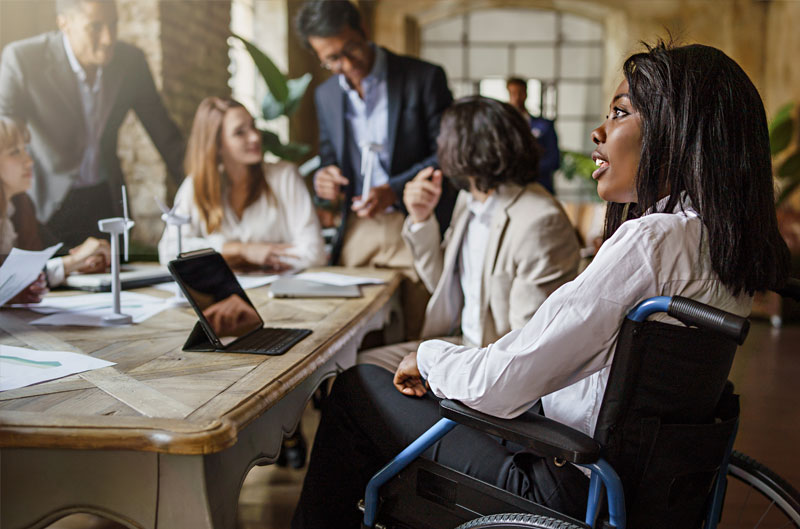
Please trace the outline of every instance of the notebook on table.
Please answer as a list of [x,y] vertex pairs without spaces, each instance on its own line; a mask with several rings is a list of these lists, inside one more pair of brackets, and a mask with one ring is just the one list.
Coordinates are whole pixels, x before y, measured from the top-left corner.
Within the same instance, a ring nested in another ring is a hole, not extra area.
[[[120,281],[122,289],[138,288],[160,283],[173,281],[170,273],[166,268],[158,266],[138,265],[122,265],[120,272]],[[66,277],[63,285],[70,288],[81,290],[99,292],[110,292],[112,278],[110,273],[84,274],[75,273]]]
[[184,351],[212,351],[277,355],[282,354],[312,332],[306,329],[280,328],[265,327],[263,321],[227,264],[219,253],[209,249],[183,254],[177,259],[170,262],[168,266],[170,272],[184,293],[199,319],[184,346]]

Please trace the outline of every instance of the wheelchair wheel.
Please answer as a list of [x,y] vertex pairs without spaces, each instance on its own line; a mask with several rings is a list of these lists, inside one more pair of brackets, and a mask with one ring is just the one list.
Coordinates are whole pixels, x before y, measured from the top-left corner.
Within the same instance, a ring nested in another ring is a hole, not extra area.
[[765,466],[740,452],[734,451],[731,456],[728,472],[728,482],[722,517],[718,527],[722,529],[753,528],[791,528],[800,529],[800,493],[774,472]]
[[496,514],[478,518],[460,525],[457,529],[515,529],[522,528],[553,529],[581,529],[580,527],[572,523],[545,516],[529,514]]

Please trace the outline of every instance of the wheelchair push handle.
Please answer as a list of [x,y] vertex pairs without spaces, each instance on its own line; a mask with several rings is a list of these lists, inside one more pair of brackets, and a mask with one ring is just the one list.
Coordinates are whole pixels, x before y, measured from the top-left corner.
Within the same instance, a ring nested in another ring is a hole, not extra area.
[[750,326],[749,319],[679,296],[673,296],[669,304],[667,314],[679,320],[685,324],[700,327],[719,332],[731,338],[741,345],[747,336]]
[[744,342],[749,330],[750,324],[747,319],[693,300],[679,296],[657,296],[643,301],[628,314],[627,318],[633,321],[641,322],[646,320],[651,314],[664,312],[689,326],[695,326],[718,332],[733,339],[740,345]]

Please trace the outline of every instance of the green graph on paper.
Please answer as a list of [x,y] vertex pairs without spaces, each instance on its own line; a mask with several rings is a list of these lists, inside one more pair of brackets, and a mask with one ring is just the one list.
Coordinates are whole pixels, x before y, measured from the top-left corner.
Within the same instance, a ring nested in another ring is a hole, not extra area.
[[0,355],[0,360],[6,360],[10,362],[15,364],[20,365],[31,367],[43,368],[43,369],[56,367],[60,367],[62,364],[57,361],[37,361],[15,356],[7,355]]

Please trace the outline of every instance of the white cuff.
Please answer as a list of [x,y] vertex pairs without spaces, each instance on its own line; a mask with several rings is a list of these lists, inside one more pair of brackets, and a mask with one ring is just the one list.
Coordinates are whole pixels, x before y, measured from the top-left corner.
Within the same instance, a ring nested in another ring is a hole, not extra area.
[[423,379],[427,379],[428,375],[435,364],[436,364],[439,353],[444,348],[453,346],[453,343],[442,340],[428,340],[420,343],[417,350],[417,366]]
[[62,257],[57,257],[48,260],[45,267],[45,271],[47,276],[47,282],[50,287],[55,287],[61,285],[65,279],[65,271]]

